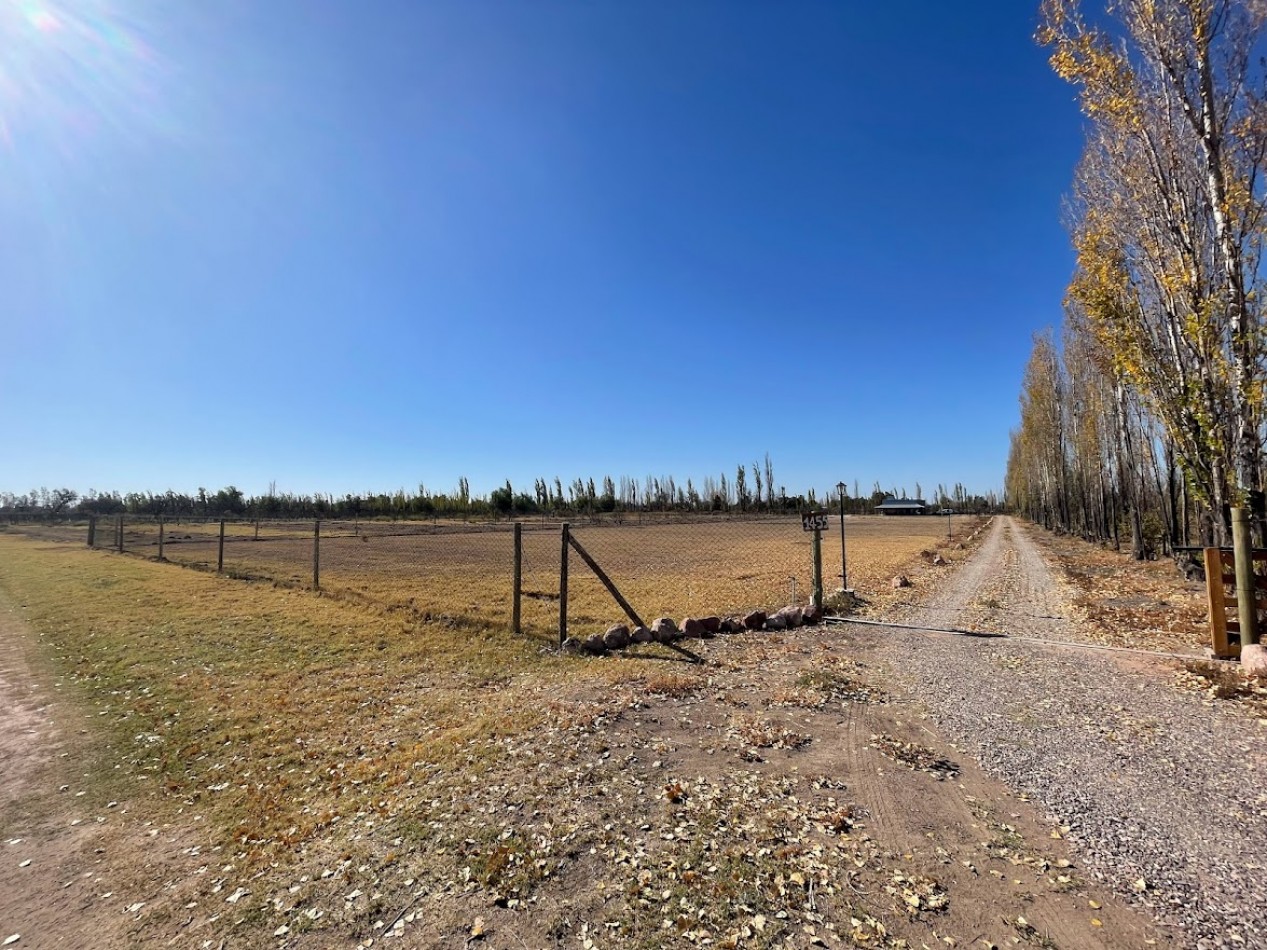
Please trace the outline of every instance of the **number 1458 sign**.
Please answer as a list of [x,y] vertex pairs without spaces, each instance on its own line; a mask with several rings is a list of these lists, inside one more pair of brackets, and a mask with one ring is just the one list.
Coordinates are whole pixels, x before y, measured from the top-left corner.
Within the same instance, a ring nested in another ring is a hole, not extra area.
[[816,513],[808,513],[802,515],[802,526],[804,531],[808,532],[816,530],[826,530],[829,526],[829,515],[825,512],[818,512]]

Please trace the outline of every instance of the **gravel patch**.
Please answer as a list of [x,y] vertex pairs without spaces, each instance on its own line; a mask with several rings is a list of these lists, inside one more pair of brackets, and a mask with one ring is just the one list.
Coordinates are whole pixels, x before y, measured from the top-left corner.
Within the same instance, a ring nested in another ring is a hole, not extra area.
[[[1173,662],[1002,639],[981,639],[932,633],[854,628],[854,635],[874,647],[885,663],[919,695],[942,730],[992,773],[1047,809],[1082,853],[1083,868],[1149,910],[1159,922],[1175,930],[1177,944],[1196,947],[1267,946],[1267,907],[1261,899],[1261,876],[1267,857],[1267,730],[1259,720],[1172,687]],[[991,630],[1064,641],[1077,639],[1064,594],[1036,547],[1009,518],[998,518],[978,554],[924,606],[894,619],[909,623]]]

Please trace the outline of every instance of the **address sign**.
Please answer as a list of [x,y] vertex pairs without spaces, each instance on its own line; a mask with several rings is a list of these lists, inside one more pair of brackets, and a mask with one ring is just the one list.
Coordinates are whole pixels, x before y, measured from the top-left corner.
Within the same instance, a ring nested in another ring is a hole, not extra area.
[[804,531],[808,532],[816,530],[826,530],[829,526],[829,515],[825,512],[816,512],[814,513],[807,513],[802,515],[802,526]]

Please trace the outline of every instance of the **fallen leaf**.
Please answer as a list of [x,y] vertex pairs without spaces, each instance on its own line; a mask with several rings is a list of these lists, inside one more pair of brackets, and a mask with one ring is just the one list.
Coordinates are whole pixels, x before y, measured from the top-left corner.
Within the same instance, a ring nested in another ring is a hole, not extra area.
[[485,936],[485,923],[482,917],[477,916],[474,921],[470,929],[470,937],[477,939]]

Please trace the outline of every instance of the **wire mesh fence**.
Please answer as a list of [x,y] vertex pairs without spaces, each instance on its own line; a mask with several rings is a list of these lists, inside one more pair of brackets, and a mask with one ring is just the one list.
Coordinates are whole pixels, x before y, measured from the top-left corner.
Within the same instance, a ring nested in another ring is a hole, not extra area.
[[[801,530],[800,522],[784,518],[756,520],[719,520],[672,524],[610,527],[575,526],[573,534],[647,622],[664,615],[679,620],[687,616],[724,615],[809,601],[812,569],[810,535]],[[569,618],[574,627],[599,626],[622,617],[611,596],[594,573],[580,564],[569,575]]]
[[[14,525],[22,532],[49,541],[75,542],[239,577],[323,591],[411,611],[426,619],[442,619],[508,627],[555,642],[560,630],[560,579],[564,547],[562,520],[480,522],[457,519],[336,521],[165,519],[118,515]],[[726,615],[809,602],[812,590],[811,536],[796,515],[654,515],[637,513],[569,520],[570,533],[647,623],[659,617]],[[868,584],[887,583],[886,572],[949,530],[949,519],[849,517],[850,531],[865,553],[848,574]],[[567,630],[581,637],[626,619],[624,610],[574,550],[569,557]],[[827,593],[840,586],[846,567],[833,520],[823,540],[823,582]]]
[[[132,516],[103,516],[88,522],[38,526],[38,535],[49,539],[89,541],[96,548],[135,554],[239,577],[312,588],[410,609],[428,617],[517,626],[525,632],[553,639],[559,630],[560,572],[563,554],[562,521],[533,520],[519,524],[519,597],[515,598],[516,528],[512,522],[376,521],[165,520]],[[647,516],[582,520],[571,525],[571,531],[645,619],[734,612],[809,601],[811,583],[810,538],[791,517],[738,518]],[[623,613],[596,575],[571,553],[568,624],[582,629],[623,620]]]
[[92,541],[94,547],[158,558],[188,567],[222,571],[229,576],[315,589],[416,611],[425,618],[443,618],[480,623],[510,624],[512,598],[513,525],[509,523],[327,521],[209,520],[165,521],[117,517],[97,519]]

